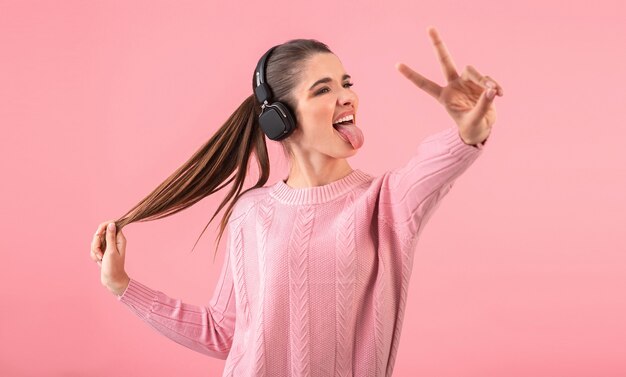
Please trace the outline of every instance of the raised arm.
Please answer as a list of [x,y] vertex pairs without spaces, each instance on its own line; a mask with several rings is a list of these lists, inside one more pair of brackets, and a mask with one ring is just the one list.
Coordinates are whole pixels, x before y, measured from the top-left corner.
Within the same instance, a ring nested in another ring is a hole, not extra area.
[[422,75],[403,63],[396,63],[396,69],[414,84],[439,102],[449,114],[456,125],[428,137],[419,145],[415,154],[405,166],[391,171],[384,178],[381,195],[382,219],[391,223],[403,234],[403,240],[415,236],[426,222],[442,198],[451,188],[456,178],[466,170],[481,152],[490,134],[496,119],[495,100],[496,95],[503,96],[503,88],[490,76],[481,74],[477,69],[468,64],[459,75],[451,55],[435,27],[428,27],[428,33],[445,77],[447,83],[444,87]]
[[482,153],[486,140],[476,146],[467,144],[463,141],[456,126],[452,126],[428,136],[418,146],[416,152],[410,160],[405,165],[389,171],[383,175],[379,202],[380,216],[383,220],[393,225],[404,238],[416,236],[420,228],[425,224],[444,196],[449,192],[455,181],[478,157]]

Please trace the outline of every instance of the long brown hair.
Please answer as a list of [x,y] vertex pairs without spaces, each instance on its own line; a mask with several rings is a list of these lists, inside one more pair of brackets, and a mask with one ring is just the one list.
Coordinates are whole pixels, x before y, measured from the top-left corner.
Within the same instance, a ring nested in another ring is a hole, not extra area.
[[[194,247],[210,223],[224,206],[232,199],[221,222],[214,258],[236,200],[251,189],[262,187],[267,182],[270,172],[270,166],[265,137],[258,122],[258,117],[261,111],[261,105],[253,94],[247,97],[208,141],[204,144],[180,167],[147,196],[116,221],[116,229],[121,229],[129,223],[154,220],[172,215],[194,204],[204,198],[220,190],[234,180],[234,184],[195,242]],[[300,80],[305,61],[317,53],[333,53],[327,45],[314,39],[292,39],[278,46],[269,57],[266,68],[266,81],[272,90],[273,98],[286,104],[295,116],[296,102],[292,92]],[[260,172],[260,177],[255,185],[241,192],[248,168],[250,158],[254,151]],[[285,157],[292,155],[289,144],[290,136],[280,141]],[[236,169],[236,174],[231,176]]]

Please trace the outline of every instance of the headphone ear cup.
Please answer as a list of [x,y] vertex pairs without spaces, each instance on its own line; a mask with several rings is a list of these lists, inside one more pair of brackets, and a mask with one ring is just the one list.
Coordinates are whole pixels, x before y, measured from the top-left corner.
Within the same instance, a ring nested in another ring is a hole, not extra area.
[[259,118],[259,123],[264,133],[272,140],[281,140],[289,136],[295,128],[296,123],[292,113],[282,102],[274,102],[266,106]]
[[296,126],[296,121],[295,117],[293,113],[288,106],[281,102],[277,102],[273,103],[285,114],[283,121],[285,125],[285,135],[281,138],[286,138],[295,130]]

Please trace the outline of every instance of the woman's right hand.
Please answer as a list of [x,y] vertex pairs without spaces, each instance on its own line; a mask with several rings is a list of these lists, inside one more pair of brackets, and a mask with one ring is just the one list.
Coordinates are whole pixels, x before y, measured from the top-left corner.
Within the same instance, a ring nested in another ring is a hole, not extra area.
[[[116,229],[106,226],[109,224],[115,225],[113,219],[100,224],[97,229],[94,235],[91,246],[91,257],[101,268],[101,284],[107,288],[114,294],[120,296],[125,290],[130,280],[124,269],[126,240],[121,230],[116,232]],[[102,240],[106,240],[106,249],[102,252],[103,244]]]

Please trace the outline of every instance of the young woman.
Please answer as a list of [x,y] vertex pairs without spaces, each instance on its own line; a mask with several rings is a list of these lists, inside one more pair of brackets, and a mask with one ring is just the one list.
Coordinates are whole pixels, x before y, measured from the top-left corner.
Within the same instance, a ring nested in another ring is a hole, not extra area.
[[[395,68],[442,104],[456,124],[425,138],[407,164],[376,177],[351,167],[346,159],[356,154],[364,139],[358,124],[358,97],[347,73],[337,56],[323,43],[309,39],[293,39],[269,51],[264,74],[253,76],[253,91],[210,140],[163,183],[122,218],[99,224],[91,246],[91,258],[101,266],[101,282],[128,308],[157,331],[185,346],[215,358],[226,359],[223,376],[391,376],[397,353],[416,241],[428,220],[456,180],[479,157],[496,118],[493,95],[504,95],[501,86],[469,65],[460,75],[434,27],[428,30],[448,83],[443,88],[401,63]],[[235,184],[214,215],[234,196],[222,221],[219,236],[227,229],[228,245],[222,270],[211,301],[205,307],[184,303],[129,277],[124,269],[126,241],[121,228],[139,220],[160,218],[177,212],[224,187],[234,179]],[[259,120],[278,107],[271,101],[280,101],[291,116],[296,127],[271,139],[279,141],[291,164],[288,178],[265,187],[270,168],[265,140],[271,130]],[[240,193],[252,152],[256,155],[261,175],[256,185]],[[271,100],[259,99],[263,81],[271,88]],[[236,177],[227,178],[237,169]]]

